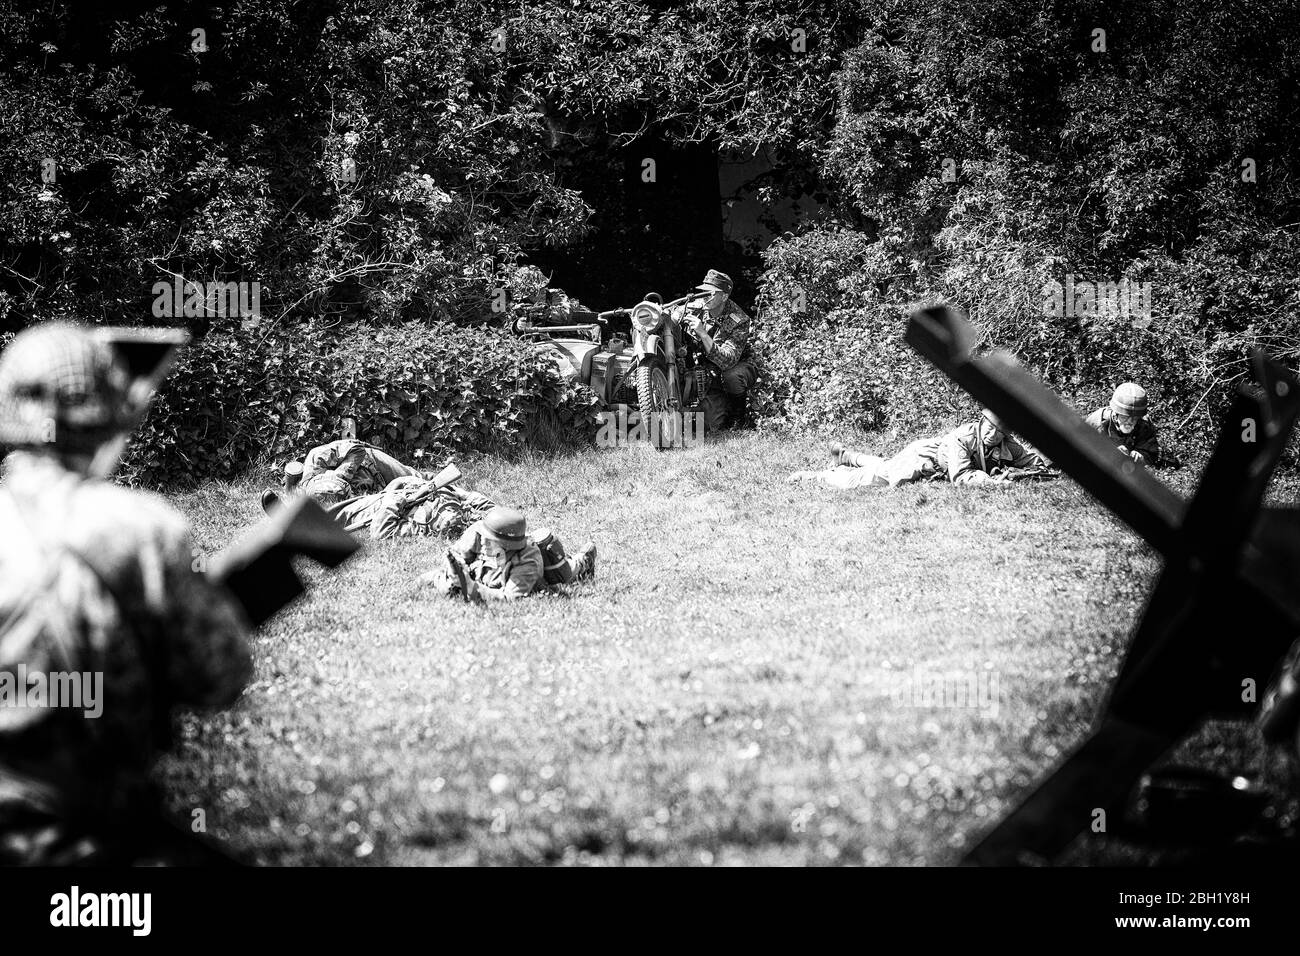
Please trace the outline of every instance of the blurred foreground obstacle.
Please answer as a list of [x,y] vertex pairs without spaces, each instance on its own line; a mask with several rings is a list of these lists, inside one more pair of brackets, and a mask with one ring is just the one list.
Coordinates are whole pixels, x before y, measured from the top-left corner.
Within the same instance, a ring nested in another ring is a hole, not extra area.
[[1265,685],[1300,628],[1300,508],[1261,507],[1262,498],[1300,410],[1300,383],[1286,368],[1257,351],[1252,356],[1256,384],[1239,388],[1194,497],[1186,501],[1122,454],[1007,354],[997,352],[978,358],[971,355],[972,329],[956,311],[943,307],[916,311],[910,319],[905,341],[983,405],[990,408],[1162,554],[1165,563],[1132,636],[1125,660],[1091,735],[967,855],[965,863],[1000,865],[1049,861],[1092,823],[1097,808],[1118,813],[1142,771],[1208,717],[1254,717]]

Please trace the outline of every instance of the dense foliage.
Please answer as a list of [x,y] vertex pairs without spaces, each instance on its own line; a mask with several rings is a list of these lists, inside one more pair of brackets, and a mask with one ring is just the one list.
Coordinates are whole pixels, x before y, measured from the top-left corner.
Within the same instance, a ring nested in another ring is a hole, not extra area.
[[[420,345],[381,369],[415,385],[419,418],[445,393],[423,381],[458,354],[537,385],[511,412],[478,408],[493,423],[582,419],[587,397],[552,383],[550,367],[495,333],[466,340],[456,329],[502,328],[502,302],[530,298],[546,282],[529,261],[554,269],[558,283],[617,302],[652,285],[666,293],[712,264],[738,271],[741,289],[758,289],[758,344],[765,371],[754,404],[767,423],[925,428],[969,406],[900,343],[908,307],[919,301],[952,301],[970,311],[989,345],[1010,349],[1083,405],[1099,401],[1123,378],[1148,384],[1162,420],[1189,442],[1202,437],[1256,344],[1293,363],[1300,356],[1297,0],[1267,0],[1238,11],[1204,0],[1061,4],[1035,0],[860,0],[850,3],[761,0],[527,0],[350,0],[156,4],[113,0],[92,7],[19,1],[0,10],[0,335],[56,315],[100,322],[173,321],[155,310],[158,281],[259,283],[260,314],[185,318],[205,339],[185,361],[196,381],[173,380],[134,464],[141,477],[230,473],[261,452],[331,433],[340,415],[386,398],[338,378],[389,336]],[[768,203],[815,195],[818,212],[766,250],[759,268],[726,257],[717,211],[716,157],[762,149],[777,164],[757,192]],[[1101,281],[1141,290],[1138,312],[1051,307],[1051,289]],[[435,435],[372,411],[390,441],[478,442],[477,424]],[[660,183],[647,187],[640,176],[645,156],[659,159]],[[488,381],[472,389],[485,403],[500,391]],[[301,400],[319,407],[288,422]]]

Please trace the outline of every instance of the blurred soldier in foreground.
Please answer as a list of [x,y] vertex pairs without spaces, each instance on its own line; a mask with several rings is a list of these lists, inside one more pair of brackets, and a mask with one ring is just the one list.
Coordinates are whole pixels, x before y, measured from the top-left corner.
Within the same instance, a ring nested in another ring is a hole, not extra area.
[[813,478],[834,487],[846,489],[869,486],[896,486],[902,483],[946,478],[954,484],[1009,482],[1020,478],[1054,476],[1049,470],[1051,464],[1043,455],[1011,438],[1000,418],[988,409],[984,409],[979,420],[959,426],[943,436],[916,440],[890,459],[852,451],[837,443],[832,446],[833,467],[822,471],[798,471],[789,476],[791,481]]
[[[353,497],[380,492],[398,477],[426,478],[426,473],[404,464],[375,446],[355,439],[342,439],[311,449],[301,463],[291,462],[285,466],[285,486],[288,491],[301,491],[325,506]],[[264,511],[274,506],[277,496],[273,490],[266,490],[262,497]]]
[[166,822],[149,774],[157,756],[169,747],[174,705],[224,706],[238,699],[252,671],[243,612],[227,592],[196,571],[187,522],[159,497],[105,483],[122,443],[146,405],[111,345],[87,329],[53,323],[26,330],[0,356],[0,443],[10,449],[0,490],[0,864],[198,864],[230,861],[206,843]]
[[1117,446],[1118,450],[1136,462],[1154,467],[1160,465],[1160,453],[1156,428],[1147,418],[1149,404],[1146,392],[1139,384],[1128,382],[1116,388],[1108,405],[1095,411],[1086,418],[1087,423],[1106,437]]
[[590,541],[574,556],[566,556],[562,543],[549,530],[539,529],[533,536],[527,533],[525,516],[515,509],[497,506],[465,532],[452,548],[445,553],[441,567],[422,576],[419,583],[431,586],[446,596],[460,596],[466,601],[516,600],[555,584],[570,583],[593,577],[595,572],[596,548]]

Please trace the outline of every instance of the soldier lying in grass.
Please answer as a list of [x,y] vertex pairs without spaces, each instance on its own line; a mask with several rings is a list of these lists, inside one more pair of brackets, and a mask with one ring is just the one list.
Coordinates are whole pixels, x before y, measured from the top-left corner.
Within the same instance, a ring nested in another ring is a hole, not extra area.
[[548,530],[542,529],[531,535],[527,533],[525,516],[514,509],[497,506],[469,528],[444,556],[440,567],[421,576],[420,583],[432,587],[446,597],[459,596],[466,601],[515,600],[557,584],[574,582],[594,577],[597,548],[589,541],[576,556],[566,556],[562,543]]
[[[455,537],[494,507],[495,503],[486,496],[450,483],[461,476],[453,465],[440,474],[429,478],[420,475],[395,477],[381,492],[345,498],[328,505],[325,511],[348,532],[367,534],[372,539],[418,536],[434,536]],[[282,498],[272,490],[263,496],[263,507],[269,513],[279,506]],[[443,473],[451,476],[444,481]]]
[[[342,439],[311,449],[301,463],[291,462],[285,466],[285,487],[287,491],[299,491],[315,499],[324,507],[349,498],[382,492],[398,477],[428,478],[430,474],[404,464],[372,444],[354,439]],[[269,489],[263,493],[263,509],[275,504],[276,493]]]
[[798,471],[789,476],[791,481],[813,478],[834,487],[847,489],[868,486],[896,486],[903,483],[946,478],[954,484],[1001,483],[1028,477],[1056,477],[1046,456],[1010,437],[1001,419],[988,409],[984,409],[979,420],[959,426],[943,436],[916,440],[890,459],[852,451],[837,443],[832,446],[833,467],[822,471]]

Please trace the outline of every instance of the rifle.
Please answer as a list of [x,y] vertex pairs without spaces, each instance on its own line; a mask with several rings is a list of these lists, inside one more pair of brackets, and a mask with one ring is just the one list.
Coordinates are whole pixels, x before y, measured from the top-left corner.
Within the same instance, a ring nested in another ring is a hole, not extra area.
[[[454,463],[449,463],[441,471],[421,485],[415,495],[403,501],[403,507],[408,513],[426,501],[443,488],[450,485],[462,477],[462,473]],[[345,526],[344,531],[353,532],[364,530],[370,526],[371,518],[368,514]],[[349,499],[330,506],[326,513],[329,518],[336,520],[342,508],[357,499]]]
[[1059,470],[1040,466],[1023,468],[1009,467],[998,469],[993,472],[992,476],[1004,481],[1051,480],[1060,478],[1062,474]]

